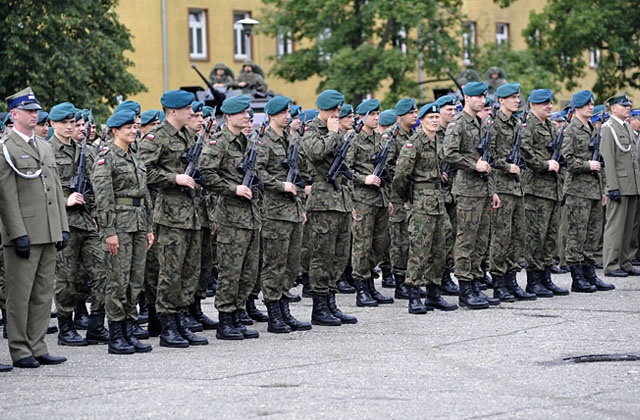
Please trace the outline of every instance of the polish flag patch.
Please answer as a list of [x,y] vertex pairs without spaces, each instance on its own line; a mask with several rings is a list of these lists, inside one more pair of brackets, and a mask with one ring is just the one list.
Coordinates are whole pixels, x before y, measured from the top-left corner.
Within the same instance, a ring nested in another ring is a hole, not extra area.
[[408,149],[412,149],[413,145],[412,143],[407,143],[406,146]]
[[448,127],[452,127],[455,126],[455,122],[450,122],[448,125]]
[[211,145],[216,145],[216,140],[210,140],[209,143]]
[[104,165],[105,163],[105,159],[101,159],[97,161],[97,164],[100,165]]
[[153,134],[147,134],[146,138],[150,140],[151,141],[153,141],[155,137]]

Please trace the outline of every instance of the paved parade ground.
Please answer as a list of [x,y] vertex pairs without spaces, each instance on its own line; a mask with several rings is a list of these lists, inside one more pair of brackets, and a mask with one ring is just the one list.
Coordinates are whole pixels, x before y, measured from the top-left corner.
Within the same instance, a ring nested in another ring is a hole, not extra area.
[[[405,300],[375,308],[357,308],[354,295],[338,295],[338,302],[343,311],[358,316],[358,324],[339,327],[313,327],[312,331],[280,335],[266,333],[266,323],[257,324],[260,339],[234,342],[216,340],[214,331],[203,332],[211,344],[182,350],[159,347],[157,337],[148,341],[154,346],[152,353],[123,356],[108,355],[106,345],[80,348],[59,347],[54,334],[46,336],[50,352],[70,359],[64,365],[15,370],[0,375],[0,419],[146,418],[214,419],[275,418],[399,419],[418,418],[636,419],[640,417],[640,361],[571,362],[564,359],[588,355],[640,355],[640,276],[614,280],[617,290],[510,304],[479,311],[431,312],[426,315],[408,315]],[[311,299],[292,304],[292,313],[301,320],[310,319]],[[0,340],[0,361],[10,363],[6,340]],[[570,287],[569,274],[553,277],[560,286]],[[216,315],[211,298],[202,304],[206,314]],[[524,285],[524,273],[519,274],[520,285]]]

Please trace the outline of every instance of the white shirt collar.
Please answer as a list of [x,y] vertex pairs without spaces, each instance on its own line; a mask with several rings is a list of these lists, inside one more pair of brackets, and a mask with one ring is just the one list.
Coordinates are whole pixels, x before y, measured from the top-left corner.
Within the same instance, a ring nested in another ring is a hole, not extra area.
[[27,144],[30,140],[34,139],[34,135],[31,136],[31,137],[21,132],[14,126],[13,131],[17,133]]

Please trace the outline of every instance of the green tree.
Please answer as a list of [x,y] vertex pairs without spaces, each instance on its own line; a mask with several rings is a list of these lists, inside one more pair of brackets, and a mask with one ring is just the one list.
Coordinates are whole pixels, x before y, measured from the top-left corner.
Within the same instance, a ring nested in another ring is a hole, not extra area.
[[70,0],[66,1],[50,0],[40,0],[36,2],[13,0],[0,0],[0,25],[2,29],[0,51],[2,62],[0,66],[0,82],[4,92],[8,95],[30,85],[44,108],[48,108],[60,102],[69,101],[82,108],[92,108],[97,118],[105,118],[108,113],[108,107],[117,105],[116,95],[126,96],[146,90],[143,84],[127,71],[133,65],[132,61],[125,57],[124,52],[133,50],[128,29],[118,22],[114,9],[118,0]]
[[384,100],[385,106],[393,103],[403,95],[418,96],[417,78],[418,60],[422,56],[423,70],[431,76],[442,76],[445,68],[457,69],[457,59],[461,49],[458,35],[461,31],[461,0],[339,0],[309,0],[302,2],[295,0],[262,0],[266,7],[260,16],[262,32],[275,36],[286,34],[297,44],[294,53],[278,58],[271,72],[276,76],[289,81],[305,80],[315,75],[321,78],[318,91],[330,88],[337,89],[344,93],[347,101],[357,104],[368,94],[379,89],[385,81],[389,82],[390,89]]

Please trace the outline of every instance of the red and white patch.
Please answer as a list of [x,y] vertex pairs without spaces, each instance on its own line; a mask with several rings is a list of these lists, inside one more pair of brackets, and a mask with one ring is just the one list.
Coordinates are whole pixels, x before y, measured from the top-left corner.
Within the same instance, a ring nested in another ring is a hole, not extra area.
[[110,149],[106,146],[102,146],[101,150],[104,151],[106,151]]
[[216,145],[216,140],[210,140],[209,143],[211,145]]
[[155,137],[153,134],[147,134],[146,137],[148,140],[153,141]]
[[413,144],[411,143],[407,143],[406,146],[408,149],[412,149],[413,148]]
[[450,122],[448,125],[448,127],[452,127],[455,126],[455,122]]
[[105,159],[101,159],[97,161],[97,164],[100,165],[104,165],[105,163]]

